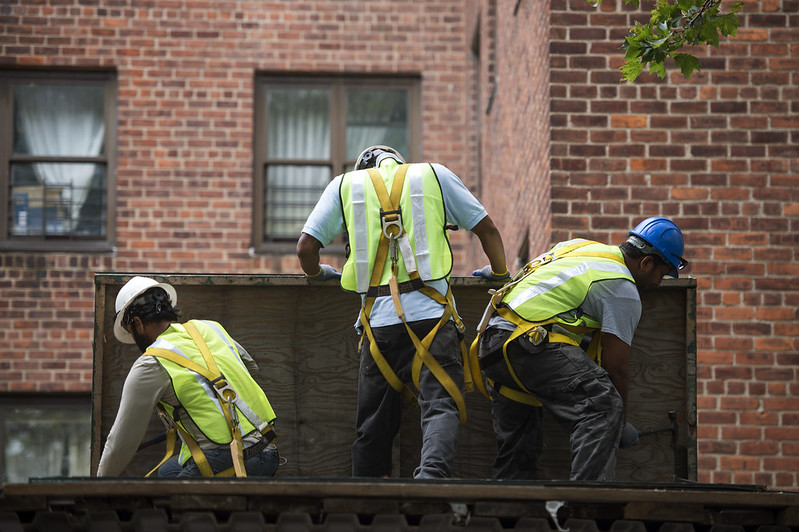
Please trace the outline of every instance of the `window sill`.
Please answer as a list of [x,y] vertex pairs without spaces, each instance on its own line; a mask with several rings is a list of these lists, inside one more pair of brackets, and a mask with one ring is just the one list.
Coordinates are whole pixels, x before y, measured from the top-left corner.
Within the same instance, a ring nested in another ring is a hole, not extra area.
[[114,252],[114,246],[105,241],[52,240],[26,241],[7,240],[5,241],[0,241],[0,252],[60,252],[83,253],[110,253]]

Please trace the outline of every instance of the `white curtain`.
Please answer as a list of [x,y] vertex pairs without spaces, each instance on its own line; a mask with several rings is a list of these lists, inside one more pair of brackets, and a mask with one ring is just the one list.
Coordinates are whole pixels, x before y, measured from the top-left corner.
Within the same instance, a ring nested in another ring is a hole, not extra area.
[[[330,158],[331,131],[330,122],[330,91],[326,89],[271,89],[268,94],[268,132],[267,155],[270,159],[303,160],[325,160]],[[269,168],[266,183],[266,194],[269,204],[265,214],[265,232],[275,236],[296,236],[331,177],[328,166],[306,165],[275,165]]]
[[370,146],[380,144],[388,145],[398,150],[406,158],[410,157],[407,152],[408,142],[408,96],[406,90],[364,89],[350,89],[347,94],[347,156],[353,160],[365,149]]
[[[22,87],[16,92],[17,116],[17,131],[24,135],[24,141],[30,154],[44,156],[100,156],[105,134],[103,87],[35,85]],[[42,163],[33,165],[39,184],[63,187],[61,200],[70,206],[70,218],[64,230],[71,232],[77,224],[80,211],[87,197],[96,165],[91,163]]]

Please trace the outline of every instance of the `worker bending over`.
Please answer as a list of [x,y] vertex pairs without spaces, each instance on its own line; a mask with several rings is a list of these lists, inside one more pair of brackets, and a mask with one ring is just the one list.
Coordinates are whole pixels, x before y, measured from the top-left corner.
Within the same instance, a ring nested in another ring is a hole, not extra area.
[[[516,273],[502,289],[494,293],[479,330],[479,361],[491,395],[493,423],[498,446],[492,473],[495,479],[537,479],[538,456],[542,450],[541,405],[547,409],[570,436],[572,480],[614,480],[617,448],[635,444],[639,432],[630,424],[626,423],[630,346],[642,312],[639,291],[658,286],[665,275],[675,277],[688,264],[682,257],[684,246],[682,233],[670,219],[654,216],[643,221],[629,233],[629,239],[619,247],[578,239],[559,243]],[[593,334],[586,353],[581,346],[583,336]]]
[[[167,452],[163,460],[147,476],[158,470],[158,477],[271,476],[276,472],[279,459],[273,427],[275,415],[264,392],[250,374],[258,368],[251,357],[217,322],[201,320],[178,323],[177,295],[174,286],[136,275],[123,286],[116,299],[115,337],[124,344],[136,344],[142,354],[134,363],[125,379],[118,414],[110,431],[100,460],[97,476],[116,476],[121,474],[135,455],[149,424],[149,413],[155,407],[167,427]],[[177,436],[182,441],[178,456],[172,456]]]
[[[356,421],[357,438],[352,447],[352,474],[357,477],[390,477],[392,470],[392,444],[400,426],[401,398],[418,403],[421,411],[422,446],[420,463],[414,473],[414,478],[445,478],[451,476],[460,423],[465,421],[464,389],[472,378],[464,364],[463,325],[456,311],[449,284],[453,260],[447,230],[461,226],[476,234],[491,264],[473,273],[492,280],[508,277],[502,238],[481,204],[449,169],[437,163],[405,164],[399,152],[387,146],[372,146],[360,154],[353,171],[338,176],[329,184],[307,220],[296,247],[301,267],[310,280],[340,279],[343,289],[362,294],[362,308],[356,326],[360,334],[360,364]],[[345,230],[349,239],[349,255],[340,274],[329,264],[320,264],[319,250]]]

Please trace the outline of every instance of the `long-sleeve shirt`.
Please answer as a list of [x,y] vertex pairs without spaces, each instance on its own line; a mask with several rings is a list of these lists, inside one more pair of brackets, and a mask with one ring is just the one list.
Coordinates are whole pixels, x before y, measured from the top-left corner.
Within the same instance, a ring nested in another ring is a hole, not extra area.
[[[99,464],[97,476],[119,476],[134,457],[149,425],[150,415],[159,401],[178,406],[179,402],[168,373],[153,356],[140,356],[133,364],[124,382],[118,413],[107,438]],[[256,374],[258,366],[244,348],[234,341],[241,357],[250,374]],[[213,448],[219,446],[198,433],[196,442],[203,449]],[[245,439],[245,443],[254,443],[257,438],[253,436]]]

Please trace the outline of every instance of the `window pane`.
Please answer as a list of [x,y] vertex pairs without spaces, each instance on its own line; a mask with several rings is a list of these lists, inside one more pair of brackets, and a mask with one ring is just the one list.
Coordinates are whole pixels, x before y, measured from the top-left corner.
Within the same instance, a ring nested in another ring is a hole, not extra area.
[[265,233],[273,238],[285,238],[296,239],[300,235],[303,225],[330,179],[332,171],[329,166],[301,166],[273,165],[268,167],[266,172]]
[[27,482],[29,478],[41,477],[90,476],[90,452],[91,430],[90,409],[58,409],[12,408],[6,410],[4,428],[5,439],[4,446],[4,482]]
[[98,156],[104,153],[105,124],[104,119],[104,87],[100,85],[55,85],[30,83],[17,85],[13,87],[14,111],[14,123],[13,150],[15,154],[49,156]]
[[300,88],[282,89],[270,88],[267,93],[267,157],[273,159],[326,160],[330,159],[330,89],[304,89]]
[[346,135],[347,145],[346,152],[348,160],[355,160],[362,150],[372,145],[383,144],[393,147],[407,158],[409,151],[409,129],[408,120],[409,112],[408,91],[402,90],[350,89],[347,93],[347,126]]
[[106,211],[105,190],[105,166],[87,163],[27,163],[11,165],[11,177],[9,215],[9,235],[14,236],[67,236],[71,235],[104,236]]

